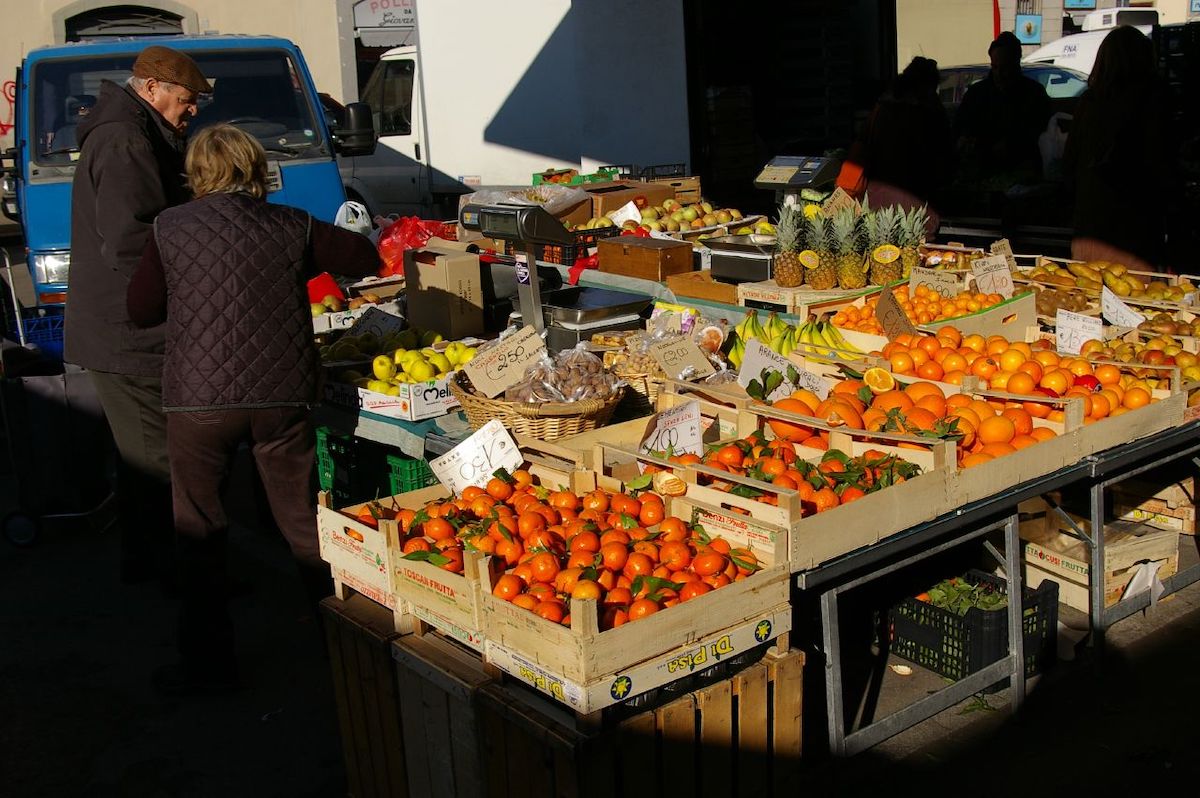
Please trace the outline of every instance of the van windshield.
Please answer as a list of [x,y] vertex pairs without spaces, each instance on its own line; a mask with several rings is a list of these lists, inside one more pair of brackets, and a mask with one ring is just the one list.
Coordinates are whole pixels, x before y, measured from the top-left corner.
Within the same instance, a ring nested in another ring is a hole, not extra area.
[[[230,122],[258,139],[273,159],[328,155],[306,89],[292,58],[283,50],[190,51],[190,54],[213,85],[214,93],[200,96],[197,116],[188,123],[189,135],[216,122]],[[29,77],[31,90],[30,118],[31,152],[36,162],[43,165],[68,165],[78,159],[77,129],[99,97],[101,82],[107,80],[123,85],[130,76],[136,53],[49,60],[36,64]]]

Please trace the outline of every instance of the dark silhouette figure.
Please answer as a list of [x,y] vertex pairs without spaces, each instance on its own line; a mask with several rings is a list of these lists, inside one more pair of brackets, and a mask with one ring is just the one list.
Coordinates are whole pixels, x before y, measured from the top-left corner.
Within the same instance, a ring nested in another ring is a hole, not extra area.
[[1018,182],[1036,180],[1041,174],[1041,160],[1037,139],[1045,129],[1051,113],[1050,102],[1043,85],[1022,74],[1020,64],[1022,52],[1020,42],[1012,32],[1004,32],[989,46],[991,69],[988,76],[968,88],[955,119],[955,132],[962,165],[962,178],[972,182],[996,182],[995,188],[1006,188]]
[[1104,38],[1086,92],[1081,97],[1064,153],[1064,169],[1075,195],[1072,254],[1076,259],[1114,261],[1136,270],[1153,270],[1164,258],[1166,217],[1173,194],[1175,152],[1169,131],[1170,117],[1167,89],[1158,76],[1152,41],[1134,27],[1117,27]]
[[906,209],[923,205],[929,207],[932,228],[936,230],[936,214],[933,209],[934,199],[953,174],[954,155],[950,126],[937,94],[939,75],[936,60],[916,56],[895,80],[892,86],[879,100],[874,108],[858,155],[864,170],[867,193],[872,206],[900,205]]

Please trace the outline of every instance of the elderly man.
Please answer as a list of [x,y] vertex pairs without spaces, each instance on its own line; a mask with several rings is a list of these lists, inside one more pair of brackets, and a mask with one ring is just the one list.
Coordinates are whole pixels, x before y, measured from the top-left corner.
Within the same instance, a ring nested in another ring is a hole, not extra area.
[[159,212],[190,199],[183,177],[186,128],[196,111],[198,95],[213,90],[197,65],[187,55],[160,45],[141,51],[126,85],[103,81],[95,108],[79,124],[77,135],[81,152],[75,174],[72,198],[72,250],[69,297],[65,323],[65,360],[89,369],[122,459],[117,492],[122,535],[122,581],[138,582],[161,577],[172,545],[171,502],[161,384],[164,344],[163,327],[143,329],[132,324],[126,312],[126,290]]

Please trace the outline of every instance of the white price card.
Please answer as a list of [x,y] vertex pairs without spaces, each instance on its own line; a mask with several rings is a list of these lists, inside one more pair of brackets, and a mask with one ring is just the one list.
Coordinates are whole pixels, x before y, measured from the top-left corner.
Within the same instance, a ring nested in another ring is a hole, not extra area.
[[900,305],[892,290],[884,288],[880,294],[876,309],[876,316],[885,334],[889,339],[893,339],[902,334],[914,335],[917,331],[915,326]]
[[1010,243],[1007,238],[1002,238],[992,243],[990,247],[990,253],[993,255],[1000,255],[1004,256],[1010,271],[1017,270],[1017,265],[1016,258]]
[[788,358],[775,352],[758,340],[751,340],[746,344],[744,357],[739,369],[738,383],[754,396],[761,387],[763,395],[761,400],[770,402],[786,396],[801,386],[818,393],[827,396],[831,386],[817,384],[823,379],[803,369]]
[[795,377],[799,378],[795,382],[795,387],[806,389],[812,392],[821,400],[828,398],[832,385],[831,380],[808,370],[798,364],[794,364],[796,369]]
[[909,285],[912,292],[918,285],[926,285],[943,297],[952,298],[962,291],[962,284],[958,276],[952,273],[937,270],[917,267],[911,269]]
[[691,453],[700,456],[703,452],[703,434],[699,403],[694,400],[659,413],[655,418],[641,444],[640,451],[644,453],[659,454],[665,456]]
[[652,345],[648,352],[669,378],[690,380],[701,379],[715,373],[715,368],[697,345],[689,339],[681,338]]
[[1012,297],[1015,289],[1009,257],[1002,254],[996,254],[991,256],[977,259],[972,265],[972,270],[974,277],[977,291],[986,294],[998,294],[1007,299]]
[[525,460],[515,441],[498,419],[492,419],[448,453],[431,461],[430,466],[441,483],[456,494],[460,494],[467,486],[485,487],[498,469],[503,468],[510,472],[520,467]]
[[529,324],[520,330],[508,336],[491,348],[479,354],[462,367],[477,390],[489,398],[493,398],[521,381],[527,366],[538,359],[545,351],[545,344],[539,333]]
[[1057,350],[1062,353],[1073,354],[1079,354],[1083,343],[1092,339],[1102,340],[1103,323],[1102,319],[1059,309],[1056,315],[1056,328]]
[[633,201],[630,201],[616,211],[611,214],[610,218],[616,226],[621,227],[625,221],[634,221],[640,224],[642,219],[641,212]]
[[1107,287],[1103,287],[1101,291],[1102,318],[1115,326],[1135,328],[1147,319],[1131,308],[1125,303],[1112,291]]

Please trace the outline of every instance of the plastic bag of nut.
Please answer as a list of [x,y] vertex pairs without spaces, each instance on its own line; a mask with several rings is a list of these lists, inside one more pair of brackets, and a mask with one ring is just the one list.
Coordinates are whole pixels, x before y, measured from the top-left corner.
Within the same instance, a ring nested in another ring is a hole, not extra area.
[[557,377],[555,363],[548,353],[544,352],[538,360],[527,366],[522,380],[505,391],[504,397],[506,401],[529,403],[556,402],[560,403],[568,401],[556,386]]
[[606,370],[601,359],[587,349],[587,343],[581,342],[573,348],[561,351],[555,357],[554,362],[555,386],[568,403],[588,399],[608,399],[622,383],[617,377]]

